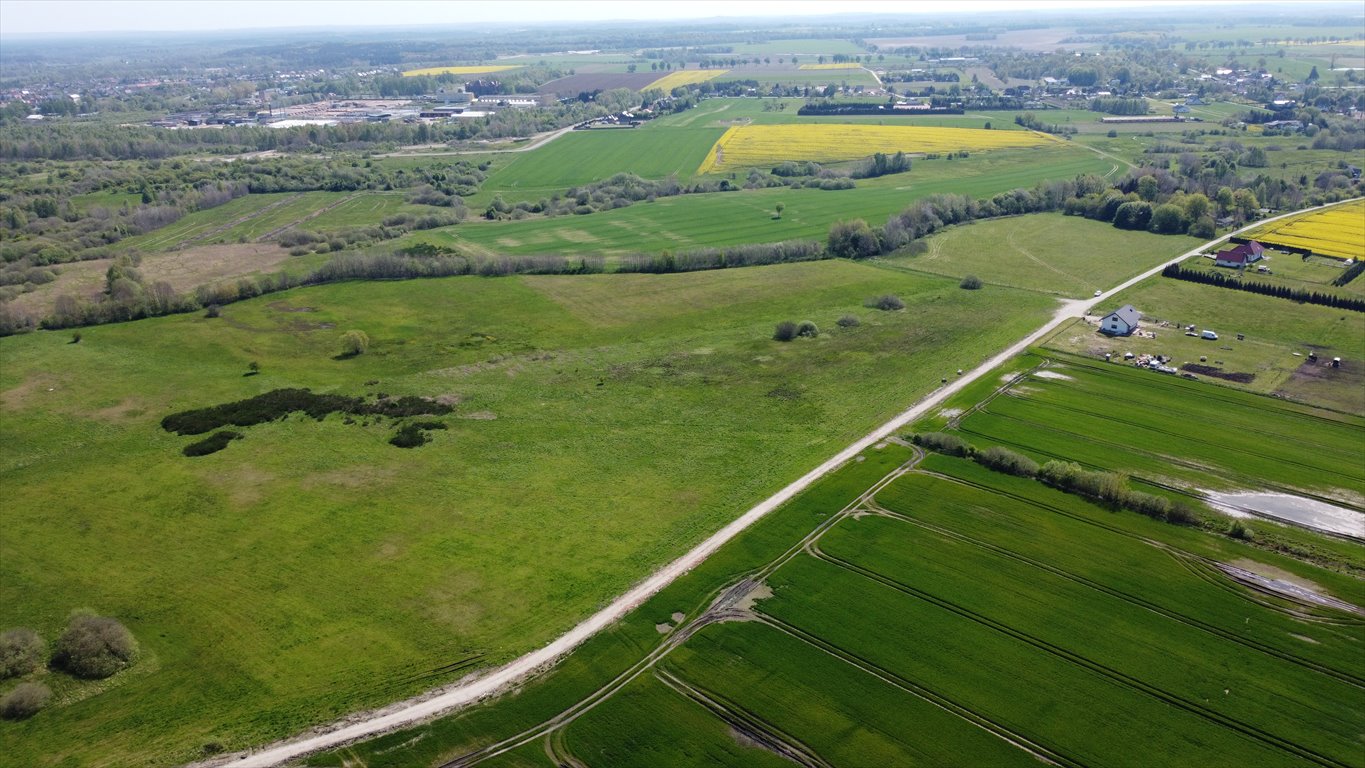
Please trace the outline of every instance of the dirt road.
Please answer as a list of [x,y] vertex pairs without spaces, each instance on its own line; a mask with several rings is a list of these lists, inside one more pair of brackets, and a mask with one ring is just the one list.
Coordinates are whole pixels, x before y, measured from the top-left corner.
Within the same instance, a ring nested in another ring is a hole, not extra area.
[[422,152],[393,152],[374,155],[375,157],[386,158],[431,157],[473,154],[513,153],[526,152],[536,149],[574,130],[575,126],[570,126],[533,136],[530,142],[519,147],[511,148],[497,148],[462,150],[453,150]]
[[263,768],[423,721],[498,693],[551,664],[602,629],[608,627],[682,575],[698,565],[728,541],[832,471],[941,405],[945,400],[1019,354],[1069,320],[1084,315],[1093,305],[1105,303],[1115,294],[1157,274],[1169,264],[1183,260],[1252,227],[1292,215],[1297,211],[1261,221],[1202,245],[1150,269],[1097,296],[1084,299],[1064,301],[1047,323],[960,377],[944,370],[950,381],[729,523],[678,559],[670,563],[549,644],[496,669],[480,672],[440,690],[372,712],[359,714],[314,733],[265,747],[254,753],[228,755],[201,765],[231,765],[243,768]]

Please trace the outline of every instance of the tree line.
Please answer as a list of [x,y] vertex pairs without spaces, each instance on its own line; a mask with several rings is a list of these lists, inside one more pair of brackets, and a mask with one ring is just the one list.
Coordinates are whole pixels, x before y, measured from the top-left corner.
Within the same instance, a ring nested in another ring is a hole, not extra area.
[[1162,275],[1165,277],[1292,300],[1302,303],[1307,303],[1360,312],[1365,312],[1365,299],[1349,297],[1297,288],[1254,281],[1249,281],[1232,278],[1222,273],[1212,273],[1184,268],[1179,264],[1170,264],[1163,270]]

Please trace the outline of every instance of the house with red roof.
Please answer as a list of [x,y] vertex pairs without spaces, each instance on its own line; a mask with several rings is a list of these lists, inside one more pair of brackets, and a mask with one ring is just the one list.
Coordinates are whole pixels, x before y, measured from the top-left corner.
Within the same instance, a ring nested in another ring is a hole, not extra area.
[[1253,240],[1219,252],[1215,258],[1215,265],[1236,268],[1244,268],[1263,258],[1264,248],[1260,243]]

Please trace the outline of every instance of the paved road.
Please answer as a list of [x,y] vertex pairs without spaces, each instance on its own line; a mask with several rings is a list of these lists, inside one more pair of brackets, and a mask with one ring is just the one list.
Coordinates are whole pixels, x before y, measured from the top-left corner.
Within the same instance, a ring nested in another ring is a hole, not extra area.
[[615,622],[701,562],[734,537],[832,471],[934,409],[951,396],[1019,354],[1069,320],[1084,315],[1092,306],[1106,302],[1115,294],[1161,272],[1169,264],[1178,262],[1253,227],[1300,212],[1294,212],[1257,222],[1177,256],[1130,279],[1096,297],[1065,301],[1047,323],[970,371],[933,392],[748,511],[548,645],[503,666],[463,680],[418,699],[401,702],[376,712],[359,714],[320,733],[298,737],[243,756],[238,752],[207,764],[259,768],[274,766],[298,757],[410,725],[495,694],[555,662],[585,640]]

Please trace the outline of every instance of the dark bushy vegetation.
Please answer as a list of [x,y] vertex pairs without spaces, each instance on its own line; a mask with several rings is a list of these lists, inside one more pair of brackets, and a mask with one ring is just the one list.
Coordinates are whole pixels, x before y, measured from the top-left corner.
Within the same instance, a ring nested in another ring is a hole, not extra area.
[[231,441],[243,438],[242,433],[228,430],[223,430],[214,433],[209,437],[186,446],[181,452],[188,457],[195,457],[208,455],[223,450]]
[[911,440],[914,444],[939,453],[970,459],[994,471],[1024,477],[1031,477],[1060,490],[1111,504],[1152,518],[1185,525],[1198,524],[1199,518],[1188,505],[1172,502],[1167,498],[1133,490],[1128,487],[1127,477],[1121,473],[1086,470],[1076,463],[1054,460],[1040,466],[1030,458],[1003,446],[993,446],[980,451],[955,434],[931,432],[912,435]]
[[1363,273],[1365,273],[1365,259],[1358,259],[1344,270],[1342,274],[1333,279],[1331,284],[1338,287],[1346,285]]
[[978,277],[970,274],[963,277],[959,285],[960,288],[968,290],[977,290],[983,287],[983,281]]
[[30,718],[46,706],[51,697],[51,691],[46,685],[36,682],[23,682],[0,698],[0,717],[10,720],[20,720]]
[[281,419],[292,413],[301,412],[319,421],[334,412],[355,415],[378,415],[396,418],[420,415],[443,415],[452,412],[452,406],[415,396],[384,398],[369,401],[364,398],[333,394],[316,394],[307,389],[279,389],[243,400],[174,414],[164,417],[161,423],[163,429],[182,435],[202,434],[227,425],[250,426]]
[[42,663],[46,649],[44,641],[34,630],[22,627],[7,630],[0,635],[0,679],[23,676],[38,668]]
[[796,331],[797,337],[813,338],[818,337],[819,333],[818,327],[814,322],[807,320],[798,324]]
[[1165,277],[1288,299],[1303,303],[1314,304],[1360,312],[1365,312],[1365,299],[1344,296],[1279,285],[1236,279],[1220,273],[1211,273],[1187,269],[1178,264],[1170,264],[1161,273]]
[[896,311],[904,309],[905,305],[903,301],[897,296],[888,294],[873,299],[868,302],[867,306],[884,311]]
[[966,441],[956,435],[940,432],[917,433],[910,438],[914,444],[932,451],[952,456],[965,457],[970,455],[972,448]]
[[430,438],[426,433],[432,430],[447,430],[447,425],[441,422],[432,421],[404,423],[389,441],[393,445],[400,448],[415,448],[430,442]]
[[792,321],[782,321],[776,325],[773,336],[774,340],[782,342],[788,342],[793,340],[797,337],[798,327],[796,323]]
[[130,665],[137,655],[138,645],[130,632],[115,618],[98,616],[91,613],[80,612],[73,615],[67,628],[56,642],[52,661],[54,666],[78,677],[93,679],[107,678]]
[[626,273],[672,273],[818,260],[826,257],[822,244],[815,241],[792,240],[774,243],[761,243],[715,248],[696,249],[671,253],[626,255],[620,259],[616,271]]
[[889,156],[881,152],[876,153],[868,160],[855,167],[851,174],[853,179],[872,178],[910,171],[912,166],[910,158],[903,152],[898,151],[895,155]]
[[993,446],[982,451],[974,452],[972,458],[978,463],[995,471],[1023,477],[1033,477],[1037,475],[1039,470],[1039,465],[1030,458],[1002,446]]

